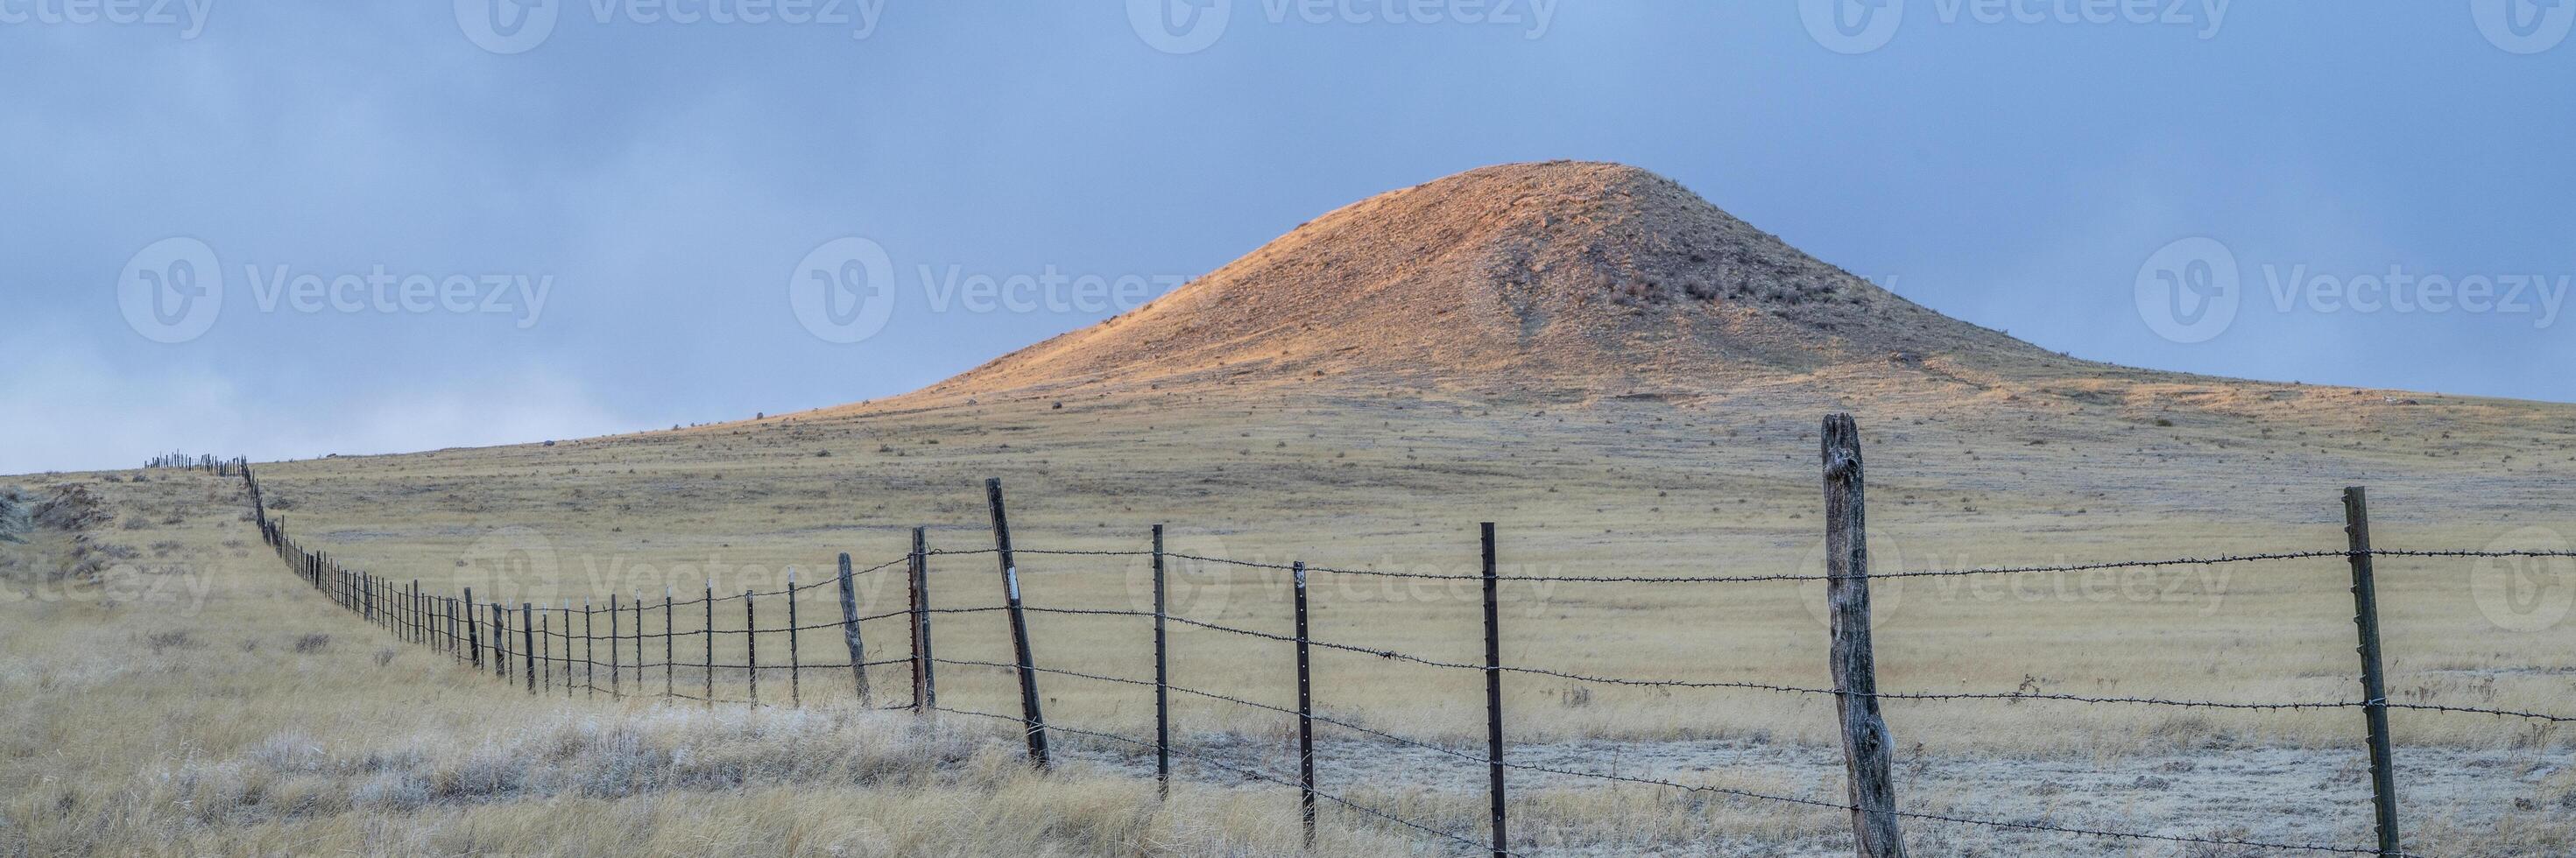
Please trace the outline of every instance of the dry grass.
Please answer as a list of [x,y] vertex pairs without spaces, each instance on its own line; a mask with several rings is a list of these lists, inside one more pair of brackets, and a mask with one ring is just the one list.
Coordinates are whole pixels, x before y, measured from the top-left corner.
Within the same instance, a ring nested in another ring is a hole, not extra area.
[[[1005,479],[1022,548],[1136,550],[1150,522],[1171,522],[1175,550],[1268,561],[1472,573],[1477,520],[1501,521],[1505,572],[1668,575],[1813,572],[1819,540],[1811,415],[1846,404],[1823,388],[1864,400],[1880,570],[2340,547],[2338,487],[2371,484],[2382,547],[2497,547],[2576,534],[2576,510],[2561,492],[2571,443],[2561,407],[2438,398],[2407,407],[2355,392],[2259,385],[2022,387],[1971,397],[1851,376],[1663,402],[1245,389],[1045,392],[915,409],[902,403],[680,432],[470,451],[280,463],[261,470],[293,531],[358,567],[439,591],[544,603],[780,587],[790,565],[812,582],[842,550],[866,565],[902,554],[910,525],[930,524],[934,548],[989,548],[979,479]],[[168,851],[254,851],[301,836],[329,850],[400,852],[454,845],[385,839],[420,829],[545,853],[841,842],[752,797],[818,794],[837,815],[904,832],[911,805],[839,779],[859,761],[801,770],[768,792],[670,790],[616,799],[549,794],[252,823],[197,823],[156,797],[183,771],[259,771],[253,752],[277,735],[312,736],[336,759],[440,746],[409,771],[430,775],[466,764],[477,746],[629,731],[676,749],[742,715],[690,718],[584,700],[533,703],[404,648],[380,671],[381,634],[329,610],[260,552],[230,484],[161,478],[93,487],[123,516],[101,540],[185,547],[115,568],[221,571],[137,577],[136,592],[207,601],[193,628],[162,628],[130,609],[36,601],[7,606],[9,836],[48,852],[91,839]],[[2036,691],[2224,700],[2355,699],[2346,570],[2328,559],[2141,573],[1908,581],[1882,588],[1881,683],[1890,690]],[[2358,842],[2364,818],[2358,716],[2346,711],[2267,714],[2063,703],[1891,703],[1909,804],[1968,815],[2176,833]],[[1518,583],[1506,591],[1506,662],[1600,675],[1825,685],[1824,631],[1800,585],[1622,586]],[[1515,750],[1576,767],[1829,798],[1836,793],[1830,711],[1819,701],[1754,692],[1637,690],[1514,676],[1506,693]],[[1173,854],[1258,854],[1293,842],[1292,799],[1275,788],[1210,787],[1184,811],[1149,813],[1133,756],[1068,740],[1089,770],[1038,780],[973,755],[905,787],[978,820],[1118,805],[1139,822],[1004,844],[971,839],[1022,835],[978,821],[917,852],[1127,854],[1134,836]],[[2571,848],[2569,735],[2506,720],[2398,713],[2409,825],[2439,855],[2543,855]],[[2565,623],[2530,629],[2480,603],[2472,561],[2387,561],[2381,567],[2392,684],[2401,700],[2566,712],[2576,648]],[[1831,854],[1842,835],[1833,816],[1628,787],[1610,791],[1517,777],[1526,842],[1547,854]],[[1318,575],[1316,636],[1462,662],[1480,658],[1475,589]],[[1470,748],[1482,725],[1478,676],[1319,652],[1318,704],[1332,716]],[[1327,787],[1467,831],[1479,821],[1479,772],[1374,747],[1333,735],[1325,748]],[[1175,682],[1280,704],[1292,699],[1284,646],[1176,629]],[[1141,620],[1033,616],[1040,664],[1123,677],[1151,676]],[[1127,557],[1023,556],[1033,605],[1142,608],[1143,564]],[[1284,573],[1182,569],[1178,615],[1276,632],[1289,621]],[[1278,771],[1284,718],[1182,696],[1178,722],[1193,742]],[[1141,735],[1151,712],[1143,689],[1046,676],[1042,688],[1058,723]],[[2188,854],[2135,844],[1924,826],[1915,834],[1940,853]],[[933,599],[952,608],[995,603],[1001,586],[990,556],[936,557]],[[968,613],[938,620],[943,657],[1006,660],[1000,617]],[[943,667],[944,702],[1006,712],[1017,698],[1005,674]],[[1419,848],[1420,841],[1327,811],[1341,855]],[[540,831],[563,801],[609,809],[649,833]],[[805,676],[809,704],[847,700],[845,675]],[[867,611],[901,604],[896,578],[863,578]],[[799,641],[809,660],[839,661],[838,636],[818,630]],[[878,730],[866,718],[811,716],[844,738]],[[867,629],[880,654],[903,648],[900,622]],[[808,624],[835,612],[825,587],[798,605]],[[29,569],[71,545],[13,549]],[[582,783],[584,763],[538,780]],[[70,795],[76,814],[37,813]],[[154,634],[188,633],[154,655]],[[875,678],[899,696],[900,670]]]

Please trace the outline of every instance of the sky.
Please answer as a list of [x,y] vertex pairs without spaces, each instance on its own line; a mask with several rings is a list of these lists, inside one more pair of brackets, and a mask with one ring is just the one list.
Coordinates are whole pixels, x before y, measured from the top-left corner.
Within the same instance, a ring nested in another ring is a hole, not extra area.
[[523,442],[736,419],[895,395],[1125,310],[1351,200],[1486,164],[1559,158],[1621,161],[1668,175],[1752,224],[1926,306],[2085,359],[2243,377],[2574,402],[2576,242],[2576,4],[2541,0],[2373,0],[2321,5],[2190,0],[1636,0],[1156,0],[1011,3],[910,0],[466,0],[401,4],[184,0],[0,0],[0,333],[0,473],[134,466],[158,450],[287,458]]

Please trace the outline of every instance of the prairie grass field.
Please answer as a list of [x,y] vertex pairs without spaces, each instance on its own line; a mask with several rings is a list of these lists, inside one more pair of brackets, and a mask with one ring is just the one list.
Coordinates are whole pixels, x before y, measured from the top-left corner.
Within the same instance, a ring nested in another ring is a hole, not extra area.
[[[1039,676],[1048,721],[1073,730],[1152,736],[1149,619],[1046,610],[1151,611],[1147,528],[1165,522],[1168,551],[1265,565],[1172,561],[1172,617],[1278,635],[1291,633],[1287,565],[1473,576],[1479,521],[1496,521],[1503,576],[1818,575],[1822,525],[1812,426],[1720,403],[1537,402],[1507,407],[1286,394],[1245,409],[1104,396],[789,415],[748,424],[520,447],[261,464],[261,483],[294,536],[351,566],[432,592],[562,608],[644,600],[645,674],[624,651],[618,699],[602,676],[532,697],[339,613],[263,550],[236,482],[205,476],[52,475],[20,484],[88,483],[126,520],[185,522],[92,538],[172,548],[111,569],[176,570],[185,611],[129,599],[19,600],[6,638],[12,693],[9,835],[28,854],[79,840],[170,851],[474,852],[476,842],[538,852],[710,851],[724,845],[844,854],[1285,854],[1295,849],[1294,791],[1183,760],[1178,798],[1156,808],[1149,752],[1059,732],[1068,765],[1047,776],[1022,771],[1012,724],[861,711],[846,668],[798,671],[795,710],[631,699],[663,690],[660,600],[798,587],[799,625],[837,622],[836,553],[867,569],[905,556],[912,526],[928,527],[931,603],[940,609],[998,606],[1003,591],[980,480],[1004,481],[1038,666],[1131,681]],[[2002,408],[1946,412],[1891,394],[1888,414],[1865,414],[1875,572],[2342,550],[2340,487],[2368,484],[2379,548],[2561,548],[2576,519],[2558,485],[2567,440],[2511,406],[2445,403],[2448,432],[2401,447],[2291,437],[2248,445],[2223,411],[2127,418],[2076,407],[2042,424]],[[2327,558],[1877,581],[1879,685],[1886,692],[2020,692],[2238,703],[2359,700],[2348,566]],[[1904,802],[1926,814],[2300,844],[2367,842],[2369,781],[2357,709],[2262,711],[2030,700],[1887,700]],[[1509,582],[1501,590],[1502,663],[1592,677],[1830,688],[1820,583]],[[1842,775],[1830,696],[1753,690],[1639,687],[1509,673],[1503,703],[1516,761],[1834,802]],[[1482,811],[1483,674],[1319,647],[1313,669],[1317,714],[1447,751],[1321,727],[1322,791],[1472,836]],[[2547,855],[2576,845],[2576,746],[2565,729],[2519,719],[2399,710],[2393,717],[2412,841],[2445,855]],[[2481,595],[2475,559],[2390,557],[2377,561],[2393,701],[2566,714],[2576,696],[2576,636]],[[1516,832],[1539,854],[1834,854],[1848,836],[1840,815],[1812,808],[1515,771]],[[1482,663],[1482,601],[1477,582],[1313,572],[1313,639],[1461,664]],[[1173,623],[1171,684],[1285,708],[1295,700],[1289,645]],[[1016,716],[1018,699],[1012,661],[1002,613],[934,614],[940,704]],[[1187,753],[1257,771],[1294,772],[1293,717],[1176,692],[1175,740]],[[1938,855],[2017,848],[2104,855],[2240,854],[2206,846],[1911,825]],[[1448,854],[1441,840],[1326,806],[1334,854]],[[862,616],[904,607],[900,565],[856,578]],[[839,628],[806,628],[794,643],[806,665],[847,661]],[[909,653],[903,618],[862,623],[872,660]],[[703,660],[702,607],[675,610],[679,662]],[[876,704],[909,702],[909,665],[873,669]],[[539,831],[568,806],[639,830]],[[760,664],[785,664],[787,633],[760,635]],[[787,674],[763,670],[761,701],[787,702]],[[760,627],[784,627],[785,597],[761,597]],[[743,635],[717,634],[716,663],[739,663]],[[1057,827],[1035,834],[989,823],[1034,815]],[[719,671],[717,697],[746,697],[739,671]],[[744,628],[736,599],[713,619],[721,633]],[[680,666],[669,681],[692,694],[705,677]],[[2387,419],[2335,432],[2413,432]],[[607,773],[627,747],[650,761]]]

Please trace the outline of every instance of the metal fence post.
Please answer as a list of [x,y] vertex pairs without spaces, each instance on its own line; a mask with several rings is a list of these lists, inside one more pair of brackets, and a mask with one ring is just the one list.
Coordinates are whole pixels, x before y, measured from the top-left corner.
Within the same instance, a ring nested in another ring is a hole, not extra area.
[[1507,840],[1505,751],[1502,711],[1502,676],[1499,649],[1499,606],[1496,525],[1490,521],[1481,524],[1483,606],[1484,610],[1486,702],[1488,729],[1488,765],[1491,824],[1491,853],[1494,858],[1505,857]]
[[1307,578],[1305,563],[1297,561],[1292,566],[1298,725],[1300,796],[1300,817],[1304,844],[1310,849],[1316,841],[1316,795],[1315,754],[1313,745]]
[[1155,524],[1151,530],[1154,623],[1153,634],[1155,680],[1156,754],[1158,797],[1168,799],[1170,783],[1170,724],[1168,704],[1168,670],[1166,620],[1166,566],[1164,524]]
[[1013,554],[1000,481],[994,478],[986,480],[988,499],[998,558],[1005,588],[1006,608],[1017,664],[1029,757],[1037,768],[1044,769],[1050,767],[1050,754],[1033,665],[1032,653],[1024,615],[1020,583]]
[[927,567],[926,528],[917,526],[912,529],[912,550],[908,569],[911,617],[912,656],[914,679],[913,710],[917,712],[936,707],[935,682],[927,583]]
[[2343,495],[2356,614],[2365,702],[2378,849],[2380,856],[2402,855],[2393,769],[2393,753],[2387,706],[2366,490],[2359,486],[2346,488]]

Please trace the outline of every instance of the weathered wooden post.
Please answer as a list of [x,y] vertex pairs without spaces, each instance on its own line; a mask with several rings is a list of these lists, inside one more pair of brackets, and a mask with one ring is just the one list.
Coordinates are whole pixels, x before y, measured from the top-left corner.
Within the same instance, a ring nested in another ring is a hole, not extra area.
[[1827,582],[1832,642],[1831,659],[1846,756],[1848,784],[1857,855],[1861,858],[1901,858],[1905,855],[1892,778],[1892,737],[1881,713],[1876,688],[1870,610],[1862,454],[1856,422],[1846,413],[1826,417],[1821,435],[1825,493]]
[[613,700],[622,696],[622,668],[619,649],[620,633],[619,598],[617,594],[611,593],[607,610],[609,625],[609,633],[607,637],[608,648],[610,652],[610,693]]
[[838,590],[843,623],[845,643],[852,669],[856,694],[863,706],[874,706],[867,673],[865,651],[860,624],[850,555],[845,552],[838,555]]
[[935,682],[927,581],[927,559],[926,528],[916,526],[912,531],[912,550],[908,569],[910,594],[912,650],[914,681],[913,709],[917,713],[936,706]]
[[665,607],[665,632],[663,636],[665,642],[664,663],[666,685],[665,698],[675,698],[675,641],[676,633],[674,589],[666,582]]
[[2375,590],[2374,567],[2365,487],[2346,487],[2343,497],[2347,519],[2348,557],[2352,575],[2358,632],[2369,746],[2378,850],[2383,858],[2401,855],[2392,749]]
[[988,499],[998,558],[1005,588],[1006,608],[1017,664],[1029,757],[1037,768],[1046,769],[1051,765],[1047,738],[1023,608],[1020,583],[1011,544],[1001,485],[998,478],[987,479]]
[[532,695],[538,692],[536,653],[532,603],[523,602],[521,613],[521,629],[523,664],[523,672],[528,693]]
[[465,647],[470,656],[470,667],[478,672],[483,668],[481,643],[478,626],[480,621],[474,616],[472,594],[470,586],[463,589],[462,621],[466,634]]
[[505,681],[509,678],[507,610],[504,605],[496,601],[490,604],[490,614],[493,624],[493,660],[496,677]]

